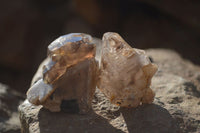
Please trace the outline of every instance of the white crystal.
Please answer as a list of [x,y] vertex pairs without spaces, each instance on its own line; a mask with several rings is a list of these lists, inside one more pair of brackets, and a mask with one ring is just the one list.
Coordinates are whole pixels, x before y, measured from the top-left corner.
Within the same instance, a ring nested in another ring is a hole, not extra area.
[[38,80],[33,86],[30,86],[32,87],[28,90],[27,94],[27,98],[29,101],[30,102],[36,104],[36,105],[40,104],[45,101],[46,97],[50,95],[52,93],[53,89],[53,87],[51,85],[44,83],[43,79]]

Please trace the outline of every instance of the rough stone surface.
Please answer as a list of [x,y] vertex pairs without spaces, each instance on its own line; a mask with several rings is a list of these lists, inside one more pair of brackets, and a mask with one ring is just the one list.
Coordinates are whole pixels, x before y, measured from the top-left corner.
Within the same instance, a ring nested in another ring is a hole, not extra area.
[[199,80],[200,74],[200,67],[194,65],[190,62],[186,60],[184,60],[176,53],[172,51],[166,50],[148,50],[149,57],[153,57],[153,61],[159,66],[159,69],[157,73],[155,78],[153,80],[152,87],[156,89],[153,90],[156,92],[156,98],[154,102],[162,107],[166,108],[177,122],[184,133],[185,132],[200,132],[200,84]]
[[106,98],[97,88],[92,105],[94,110],[88,115],[81,115],[61,112],[57,113],[52,113],[39,106],[34,106],[26,101],[19,106],[21,124],[23,133],[27,133],[63,132],[105,132],[114,133],[118,132],[141,133],[178,133],[176,132],[185,133],[196,133],[200,132],[200,97],[199,86],[200,68],[187,61],[183,60],[178,54],[170,50],[158,49],[151,49],[146,51],[152,61],[159,66],[158,71],[152,81],[152,87],[156,93],[154,103],[149,105],[143,105],[134,109],[132,108],[120,108],[111,104]]
[[23,99],[23,96],[19,93],[5,85],[0,83],[0,132],[3,133],[16,133],[20,132],[20,126],[19,115],[17,111],[17,108],[20,103],[22,103]]

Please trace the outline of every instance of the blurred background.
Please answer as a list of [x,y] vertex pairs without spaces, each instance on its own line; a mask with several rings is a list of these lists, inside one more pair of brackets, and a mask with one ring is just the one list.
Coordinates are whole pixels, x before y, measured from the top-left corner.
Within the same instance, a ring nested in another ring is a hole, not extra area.
[[95,37],[102,38],[103,33],[110,31],[118,32],[129,44],[135,47],[143,49],[154,48],[170,48],[180,53],[185,58],[196,64],[200,64],[200,0],[183,0],[179,1],[159,0],[1,0],[0,3],[0,82],[8,85],[25,94],[26,91],[29,87],[32,78],[37,69],[38,66],[46,56],[47,52],[47,46],[59,36],[73,32],[81,32],[90,34]]

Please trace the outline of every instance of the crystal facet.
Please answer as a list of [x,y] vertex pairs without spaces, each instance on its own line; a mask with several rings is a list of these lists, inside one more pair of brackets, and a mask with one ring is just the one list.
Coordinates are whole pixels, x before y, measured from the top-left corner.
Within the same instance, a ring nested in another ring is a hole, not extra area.
[[89,35],[81,33],[72,33],[60,37],[51,43],[48,47],[48,54],[51,58],[51,60],[44,68],[44,81],[47,83],[52,83],[56,80],[66,72],[66,68],[68,68],[78,63],[79,62],[92,58],[94,58],[95,54],[95,49],[96,47],[92,41],[92,37]]

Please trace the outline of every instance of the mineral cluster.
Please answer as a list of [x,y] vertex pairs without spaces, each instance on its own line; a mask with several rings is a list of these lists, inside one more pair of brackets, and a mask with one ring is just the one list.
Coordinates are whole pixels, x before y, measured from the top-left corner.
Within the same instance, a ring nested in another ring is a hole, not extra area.
[[[51,43],[48,47],[48,60],[43,69],[42,78],[38,80],[31,86],[27,93],[27,98],[29,102],[35,105],[43,105],[43,107],[48,109],[53,112],[59,112],[62,107],[74,107],[75,103],[80,113],[86,113],[91,110],[91,103],[97,86],[113,104],[125,107],[136,107],[143,103],[152,103],[155,94],[150,87],[152,77],[157,70],[157,66],[151,63],[143,50],[135,49],[130,46],[116,33],[109,32],[104,34],[102,43],[96,43],[90,35],[79,33],[72,33],[60,37]],[[69,105],[73,104],[73,106]]]

